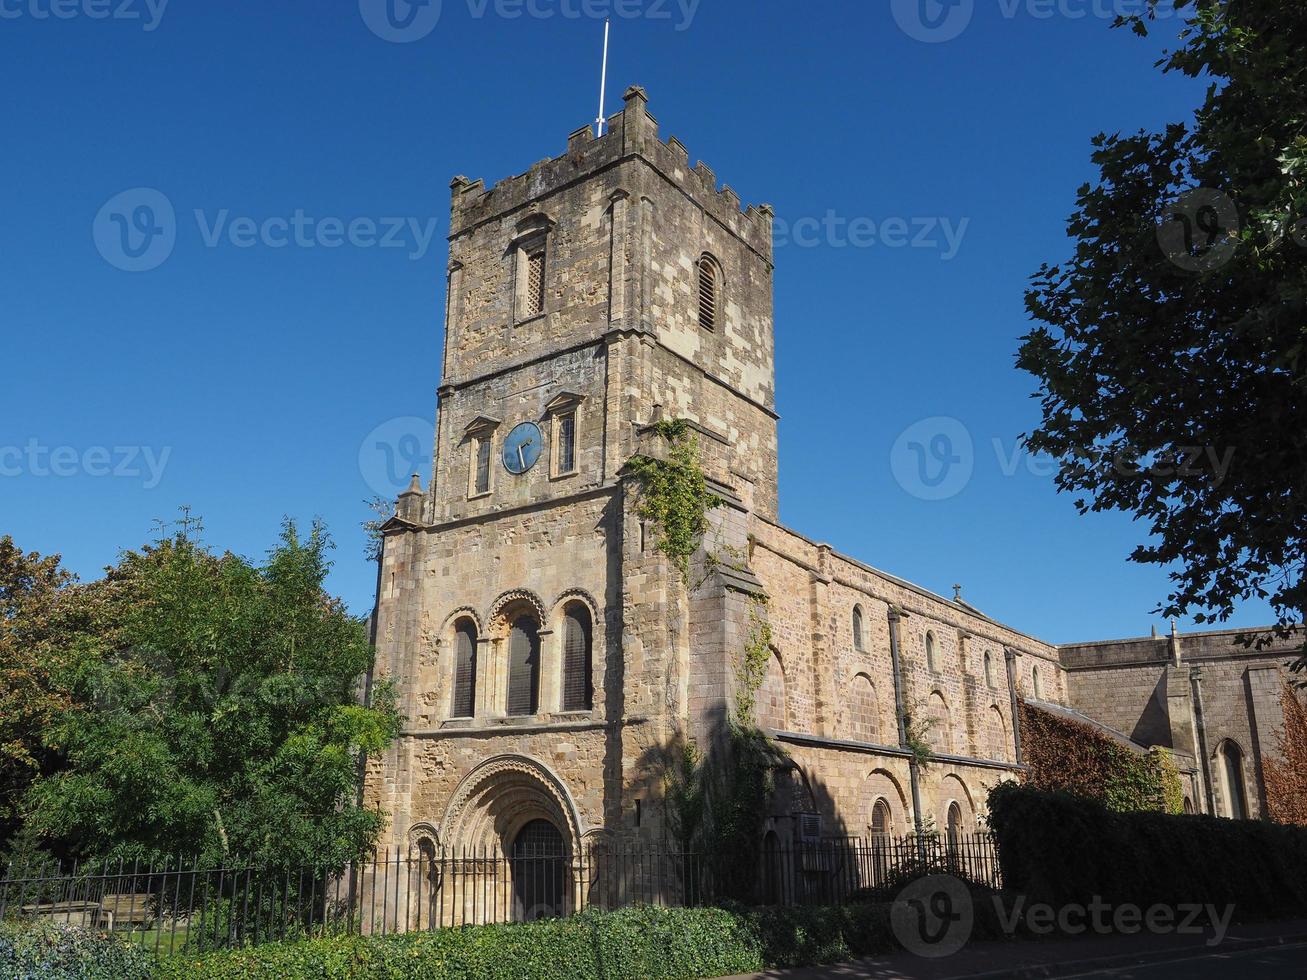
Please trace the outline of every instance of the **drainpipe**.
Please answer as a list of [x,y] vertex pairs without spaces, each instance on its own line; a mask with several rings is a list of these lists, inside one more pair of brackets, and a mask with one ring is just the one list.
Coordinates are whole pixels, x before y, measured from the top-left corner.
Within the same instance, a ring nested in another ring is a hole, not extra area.
[[1189,676],[1192,695],[1196,738],[1200,765],[1199,770],[1204,783],[1204,792],[1209,814],[1216,815],[1216,810],[1206,740],[1201,684],[1201,668],[1196,666],[1190,669]]
[[1015,756],[1015,761],[1018,766],[1023,765],[1023,756],[1020,721],[1020,715],[1016,684],[1015,668],[1016,655],[1012,648],[1004,648],[1005,663],[1009,693]]
[[[908,749],[908,743],[905,719],[900,660],[899,624],[904,615],[897,607],[891,606],[888,613],[890,646],[900,749]],[[910,780],[913,810],[913,821],[919,844],[921,844],[923,829],[921,813],[919,762],[914,752],[909,758]]]

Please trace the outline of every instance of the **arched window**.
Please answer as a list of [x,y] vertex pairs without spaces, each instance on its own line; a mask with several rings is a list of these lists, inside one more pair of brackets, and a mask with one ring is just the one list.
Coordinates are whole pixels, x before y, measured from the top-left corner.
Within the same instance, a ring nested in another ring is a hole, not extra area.
[[848,726],[848,736],[856,741],[871,743],[880,743],[881,739],[879,706],[877,694],[873,683],[867,674],[859,673],[854,677],[850,687],[847,718]]
[[708,330],[715,330],[717,322],[720,299],[720,272],[714,260],[705,254],[698,262],[698,320],[701,327]]
[[592,624],[589,610],[583,603],[573,602],[566,606],[564,620],[563,687],[562,710],[567,711],[589,710],[592,706]]
[[871,828],[872,835],[879,836],[887,836],[893,833],[891,810],[888,803],[884,798],[880,798],[875,801],[872,809]]
[[1037,666],[1032,666],[1031,676],[1033,696],[1037,699],[1042,699],[1042,687]]
[[928,700],[928,724],[927,741],[935,752],[948,753],[952,751],[951,715],[941,692],[933,691]]
[[863,625],[863,613],[860,605],[855,605],[852,614],[852,628],[853,642],[855,650],[862,651],[864,648]]
[[455,657],[452,707],[451,716],[457,718],[473,717],[475,711],[477,654],[477,638],[476,627],[472,620],[464,618],[459,620],[455,628]]
[[1002,761],[1008,761],[1010,754],[1007,732],[1007,727],[1002,712],[996,705],[992,705],[989,710],[990,722],[990,735],[991,743],[989,751],[990,758]]
[[1224,791],[1226,816],[1236,819],[1245,819],[1248,812],[1243,773],[1243,752],[1235,742],[1227,739],[1220,747],[1222,782]]
[[993,688],[995,685],[992,658],[990,652],[986,651],[983,658],[984,670],[984,676],[986,685]]
[[962,811],[957,801],[950,803],[947,813],[947,830],[948,842],[951,847],[957,847],[963,832],[962,819]]
[[539,677],[539,626],[532,617],[524,615],[514,620],[509,637],[509,667],[508,692],[506,713],[511,716],[536,714],[538,707]]
[[933,632],[927,631],[925,638],[925,645],[927,665],[928,669],[933,672],[938,671],[938,666],[936,645],[936,641]]
[[786,681],[783,666],[777,651],[773,648],[770,655],[765,676],[756,696],[757,723],[760,728],[782,730],[786,728]]

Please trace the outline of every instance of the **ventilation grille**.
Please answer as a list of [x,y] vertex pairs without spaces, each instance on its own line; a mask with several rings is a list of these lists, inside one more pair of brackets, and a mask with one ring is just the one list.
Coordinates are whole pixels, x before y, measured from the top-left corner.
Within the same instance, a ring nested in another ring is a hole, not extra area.
[[699,262],[699,318],[700,326],[710,330],[715,329],[718,303],[717,290],[717,275],[716,270],[711,260],[704,258]]
[[527,285],[527,316],[536,316],[543,312],[544,306],[544,267],[545,253],[541,250],[529,255],[527,261],[528,268]]

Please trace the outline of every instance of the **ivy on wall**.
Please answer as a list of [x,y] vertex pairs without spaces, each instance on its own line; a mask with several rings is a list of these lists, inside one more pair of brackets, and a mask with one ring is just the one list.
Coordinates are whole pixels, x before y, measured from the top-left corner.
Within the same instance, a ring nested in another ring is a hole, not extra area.
[[722,502],[707,489],[706,479],[700,463],[698,441],[683,418],[655,422],[652,430],[668,444],[664,458],[638,453],[627,462],[626,470],[639,484],[638,515],[654,525],[657,535],[656,548],[673,562],[688,587],[690,579],[690,560],[701,544],[708,527],[707,513]]
[[1287,680],[1282,682],[1281,702],[1284,718],[1283,728],[1276,734],[1280,758],[1266,757],[1263,763],[1268,815],[1276,822],[1307,825],[1307,709]]
[[1161,777],[1164,807],[1165,812],[1178,815],[1184,813],[1184,796],[1183,783],[1171,750],[1163,747],[1157,747],[1154,752]]
[[753,726],[758,693],[765,679],[771,656],[772,636],[771,625],[763,614],[767,600],[765,596],[751,596],[749,600],[749,634],[740,656],[735,697],[736,725]]
[[1038,709],[1021,700],[1019,704],[1024,760],[1028,766],[1023,782],[1039,790],[1068,792],[1099,801],[1111,809],[1124,812],[1168,809],[1165,766],[1156,753],[1138,755],[1095,727]]

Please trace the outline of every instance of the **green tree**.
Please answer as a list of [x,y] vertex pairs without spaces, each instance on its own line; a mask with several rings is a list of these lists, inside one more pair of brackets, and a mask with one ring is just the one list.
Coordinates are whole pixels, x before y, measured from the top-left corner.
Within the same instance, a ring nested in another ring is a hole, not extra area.
[[280,543],[260,565],[229,553],[216,554],[192,538],[188,529],[123,557],[83,598],[101,610],[83,641],[94,654],[70,659],[63,680],[79,707],[66,713],[47,729],[46,743],[64,755],[65,768],[34,783],[26,798],[27,821],[40,835],[86,857],[156,860],[186,854],[210,863],[234,855],[281,866],[314,863],[339,865],[372,847],[384,818],[357,801],[361,754],[381,751],[398,733],[399,717],[385,688],[366,708],[357,697],[372,655],[362,624],[323,590],[330,539],[319,525],[304,538],[287,522]]
[[[1186,19],[1180,46],[1158,62],[1160,69],[1209,82],[1196,117],[1153,133],[1098,135],[1093,141],[1098,180],[1081,187],[1068,231],[1075,249],[1066,263],[1040,268],[1026,297],[1036,327],[1023,339],[1017,363],[1039,379],[1043,421],[1026,439],[1030,448],[1059,459],[1058,488],[1074,494],[1080,512],[1115,509],[1135,515],[1152,533],[1130,557],[1169,568],[1173,589],[1160,609],[1169,616],[1193,613],[1198,622],[1224,621],[1241,598],[1268,598],[1282,627],[1301,619],[1307,600],[1303,571],[1307,558],[1307,317],[1303,316],[1307,282],[1307,75],[1301,53],[1307,45],[1307,5],[1272,0],[1175,0]],[[1159,22],[1151,16],[1120,21],[1144,35]]]
[[56,758],[44,743],[43,735],[72,704],[71,693],[59,687],[56,680],[62,647],[54,640],[68,629],[60,599],[72,585],[73,577],[61,567],[59,555],[44,557],[35,552],[26,553],[17,547],[10,536],[0,537],[0,850],[17,828],[18,802],[32,781],[55,764]]

